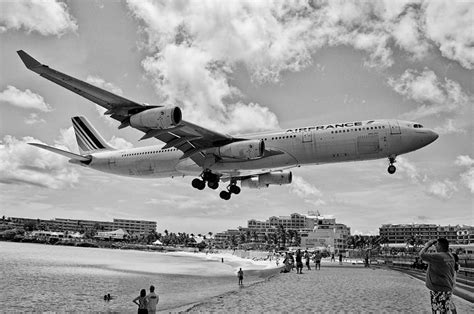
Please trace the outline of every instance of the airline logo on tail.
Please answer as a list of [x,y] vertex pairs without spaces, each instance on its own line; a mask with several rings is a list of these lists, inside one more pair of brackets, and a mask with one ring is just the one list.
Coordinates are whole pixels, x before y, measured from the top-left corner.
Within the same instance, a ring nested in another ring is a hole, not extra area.
[[85,117],[79,116],[71,118],[74,129],[79,149],[82,154],[87,153],[98,150],[110,150],[112,149],[94,128]]

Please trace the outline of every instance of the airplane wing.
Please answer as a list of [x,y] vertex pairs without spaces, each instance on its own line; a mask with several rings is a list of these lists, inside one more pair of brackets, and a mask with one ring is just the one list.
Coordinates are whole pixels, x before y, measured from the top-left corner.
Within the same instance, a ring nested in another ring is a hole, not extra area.
[[[107,109],[105,113],[121,123],[119,129],[130,126],[129,120],[132,115],[148,109],[162,106],[151,106],[140,104],[117,95],[75,78],[53,69],[48,66],[41,63],[22,50],[16,51],[23,62],[28,69],[53,82]],[[241,140],[205,128],[183,120],[177,126],[169,129],[158,130],[145,128],[135,128],[145,133],[142,139],[154,137],[166,143],[163,148],[175,147],[184,153],[183,158],[189,157],[199,165],[203,165],[204,157],[203,150]]]

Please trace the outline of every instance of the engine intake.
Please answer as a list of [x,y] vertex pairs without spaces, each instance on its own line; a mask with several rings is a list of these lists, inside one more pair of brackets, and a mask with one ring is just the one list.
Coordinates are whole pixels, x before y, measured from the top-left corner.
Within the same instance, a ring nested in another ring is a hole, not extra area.
[[155,108],[146,110],[136,114],[130,117],[130,126],[139,128],[142,127],[153,129],[165,129],[170,128],[177,125],[181,122],[182,118],[182,113],[180,107],[175,107],[171,108]]
[[217,149],[216,155],[223,158],[243,159],[247,160],[259,158],[263,156],[265,149],[265,145],[263,140],[246,140],[242,141],[236,142],[222,146]]
[[271,172],[263,174],[247,179],[241,180],[241,186],[246,188],[255,189],[266,188],[270,185],[276,185],[291,184],[292,180],[292,172],[282,171],[278,171],[276,172]]

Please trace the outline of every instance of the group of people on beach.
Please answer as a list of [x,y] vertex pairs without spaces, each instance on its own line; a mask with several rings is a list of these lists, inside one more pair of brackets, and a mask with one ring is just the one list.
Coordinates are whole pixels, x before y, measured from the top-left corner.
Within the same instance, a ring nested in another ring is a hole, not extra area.
[[152,284],[149,288],[150,292],[147,296],[146,289],[141,289],[140,294],[139,296],[135,298],[132,302],[138,305],[138,314],[151,314],[156,313],[156,308],[159,301],[159,297],[155,292],[155,288]]
[[[280,272],[286,273],[292,271],[296,267],[297,273],[302,275],[303,265],[303,259],[307,270],[311,270],[310,260],[312,259],[315,265],[315,270],[320,270],[321,264],[322,255],[318,250],[312,254],[306,250],[303,253],[299,248],[294,255],[292,252],[286,252],[283,261],[283,268]],[[278,266],[278,260],[277,263]]]

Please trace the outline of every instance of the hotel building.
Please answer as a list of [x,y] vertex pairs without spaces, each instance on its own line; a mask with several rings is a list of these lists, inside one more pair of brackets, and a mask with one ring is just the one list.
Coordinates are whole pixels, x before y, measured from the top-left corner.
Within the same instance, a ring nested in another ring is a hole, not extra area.
[[48,229],[60,231],[79,232],[90,229],[95,229],[99,231],[114,231],[118,229],[122,229],[130,233],[146,234],[152,231],[156,231],[157,225],[157,221],[155,221],[120,219],[114,218],[112,222],[108,221],[83,220],[59,218],[48,220],[26,218],[10,217],[9,219],[17,226],[22,227],[26,224],[44,224]]
[[224,246],[229,243],[232,236],[239,238],[240,233],[249,233],[257,235],[257,242],[263,243],[265,237],[278,232],[281,225],[286,231],[291,230],[298,231],[301,238],[300,247],[313,249],[318,248],[325,248],[331,251],[337,251],[347,249],[346,245],[347,239],[350,234],[350,228],[343,224],[338,224],[334,218],[326,218],[315,212],[309,212],[308,215],[294,213],[288,216],[273,216],[264,221],[253,219],[249,220],[246,228],[242,227],[238,229],[229,230],[215,235],[215,243],[219,246]]
[[432,239],[435,239],[441,237],[446,238],[451,244],[465,244],[474,243],[474,226],[458,226],[460,225],[452,226],[444,226],[432,224],[384,224],[379,229],[380,236],[388,238],[388,243],[406,243],[409,238],[414,237],[419,239],[424,243]]

